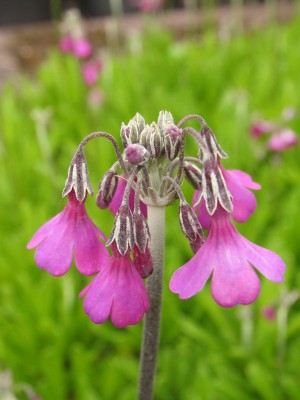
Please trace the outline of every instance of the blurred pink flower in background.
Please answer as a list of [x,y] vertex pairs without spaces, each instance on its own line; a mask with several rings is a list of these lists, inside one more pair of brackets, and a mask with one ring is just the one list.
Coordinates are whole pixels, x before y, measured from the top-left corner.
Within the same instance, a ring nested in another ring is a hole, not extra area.
[[262,309],[262,314],[266,320],[270,321],[274,321],[276,317],[276,310],[275,308],[271,306],[267,306]]
[[133,3],[138,7],[140,11],[145,12],[150,12],[160,10],[163,6],[163,1],[161,0],[138,0]]
[[289,129],[284,129],[276,133],[274,133],[271,137],[267,144],[267,147],[271,150],[275,152],[280,152],[296,146],[298,142],[298,136],[293,130]]
[[99,76],[100,73],[102,69],[102,63],[98,60],[92,60],[82,64],[82,73],[84,80],[87,85],[91,86],[97,83]]
[[59,46],[60,50],[65,53],[71,53],[80,59],[84,59],[89,57],[91,56],[93,51],[92,48],[91,43],[85,38],[81,38],[77,39],[71,36],[72,35],[68,35],[64,37],[60,40]]
[[256,138],[268,133],[270,133],[274,130],[275,126],[274,124],[268,121],[261,121],[257,122],[254,122],[251,127],[250,133],[253,138]]

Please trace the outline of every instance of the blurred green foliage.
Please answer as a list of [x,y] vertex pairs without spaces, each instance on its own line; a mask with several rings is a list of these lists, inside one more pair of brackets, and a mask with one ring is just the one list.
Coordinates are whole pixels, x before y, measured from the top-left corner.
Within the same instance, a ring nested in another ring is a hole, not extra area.
[[[35,79],[23,77],[3,90],[0,101],[0,216],[1,226],[0,261],[0,370],[10,369],[16,381],[29,383],[43,400],[107,400],[111,399],[128,400],[135,398],[142,324],[119,331],[108,322],[99,326],[93,325],[84,313],[77,295],[90,279],[80,276],[73,266],[67,276],[55,279],[35,266],[32,253],[26,250],[26,244],[39,226],[62,209],[65,202],[60,196],[71,158],[80,140],[91,131],[105,130],[118,137],[121,121],[127,122],[138,110],[148,121],[156,120],[160,109],[170,110],[177,121],[187,114],[197,113],[202,115],[214,131],[222,147],[231,157],[223,164],[228,168],[240,168],[253,175],[254,179],[262,184],[263,190],[257,193],[258,209],[246,224],[239,226],[239,230],[251,240],[280,254],[288,265],[285,284],[278,286],[263,279],[261,295],[253,306],[224,309],[213,303],[208,286],[191,300],[181,301],[168,290],[168,282],[173,271],[191,258],[191,251],[179,228],[176,204],[167,211],[167,240],[163,320],[155,398],[159,400],[280,399],[299,399],[300,303],[296,302],[288,311],[283,304],[283,288],[289,291],[299,288],[300,276],[297,269],[300,260],[299,231],[300,168],[298,147],[277,156],[266,152],[263,141],[254,142],[249,136],[249,127],[255,115],[277,121],[285,107],[293,106],[300,111],[300,83],[299,76],[300,54],[300,19],[282,26],[273,25],[265,29],[225,39],[208,30],[198,42],[188,40],[178,43],[166,32],[151,32],[141,38],[141,52],[132,52],[129,48],[121,55],[108,57],[99,85],[105,100],[97,108],[88,101],[89,90],[81,79],[79,61],[53,50],[38,69]],[[96,190],[98,180],[115,160],[111,145],[100,139],[86,150],[92,183]],[[97,210],[92,199],[87,199],[88,212],[104,233],[109,234],[112,221],[110,212]],[[273,304],[277,307],[277,321],[268,321],[262,315],[263,307]],[[32,116],[33,110],[50,112],[49,122],[41,127]],[[288,125],[296,131],[300,131],[300,114]],[[188,151],[194,154],[193,141],[188,140]]]

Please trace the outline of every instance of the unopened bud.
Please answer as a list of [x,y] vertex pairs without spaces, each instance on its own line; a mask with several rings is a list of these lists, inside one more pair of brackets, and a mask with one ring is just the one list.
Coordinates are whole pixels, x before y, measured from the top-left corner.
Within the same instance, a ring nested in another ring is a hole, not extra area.
[[142,253],[144,253],[147,246],[150,238],[150,234],[148,225],[146,220],[143,214],[139,211],[134,211],[133,216],[133,224],[134,240],[135,244],[139,249]]
[[145,252],[141,252],[137,246],[134,246],[133,253],[133,264],[143,280],[147,278],[152,274],[153,270],[153,263],[151,255],[148,246],[146,247]]
[[174,121],[173,117],[171,113],[167,111],[160,111],[158,119],[158,127],[161,133],[163,134],[168,127],[172,125],[174,125]]
[[103,209],[107,208],[110,204],[115,193],[118,183],[117,171],[114,169],[109,169],[103,177],[99,184],[97,197],[96,198],[96,203],[99,208]]
[[177,125],[172,124],[165,130],[164,137],[163,135],[164,139],[165,148],[167,156],[170,161],[174,160],[177,156],[179,152],[181,142],[182,134],[182,130],[176,126]]
[[184,165],[184,170],[186,178],[191,185],[196,189],[199,190],[201,189],[202,175],[202,170],[193,164],[188,162],[185,162]]
[[200,247],[203,243],[205,239],[203,234],[202,229],[197,217],[192,209],[187,202],[181,202],[179,210],[179,220],[181,228],[185,236],[189,239],[191,246],[194,244]]
[[128,125],[123,124],[122,122],[120,134],[124,148],[126,148],[129,144],[138,143],[139,139],[139,133],[137,124],[135,121],[131,120]]
[[142,165],[147,162],[150,156],[149,152],[147,151],[145,147],[140,144],[136,143],[137,144],[131,144],[126,147],[125,152],[126,157],[129,162],[133,165]]
[[132,120],[132,121],[136,123],[139,135],[140,134],[143,130],[145,126],[145,121],[142,115],[138,113],[136,113],[136,114]]
[[127,251],[132,249],[134,240],[133,229],[132,214],[130,209],[128,205],[124,204],[125,205],[121,205],[116,215],[112,232],[106,243],[107,247],[112,244],[115,243],[120,254],[125,255]]
[[201,129],[200,134],[202,138],[202,139],[206,146],[205,147],[201,146],[200,145],[199,154],[199,158],[202,163],[209,159],[214,158],[212,159],[217,160],[217,157],[224,158],[228,158],[227,154],[223,151],[218,143],[214,134],[212,130],[206,125],[204,125]]
[[82,202],[85,197],[87,191],[91,195],[93,195],[93,190],[89,178],[88,173],[87,162],[85,157],[82,151],[78,151],[75,155],[70,166],[68,171],[68,175],[62,195],[63,197],[70,193],[73,188],[75,193],[78,201]]
[[162,138],[159,130],[157,124],[153,122],[150,127],[150,133],[148,137],[148,148],[151,156],[156,159],[158,158],[162,150]]

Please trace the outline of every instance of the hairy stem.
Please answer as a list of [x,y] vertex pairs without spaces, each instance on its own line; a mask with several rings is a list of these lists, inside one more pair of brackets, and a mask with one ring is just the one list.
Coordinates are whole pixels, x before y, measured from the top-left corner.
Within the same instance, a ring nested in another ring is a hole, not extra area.
[[151,238],[149,243],[151,255],[153,260],[153,274],[147,279],[148,284],[147,287],[150,303],[150,310],[146,315],[144,323],[143,336],[140,363],[140,374],[138,400],[152,400],[153,396],[156,367],[157,354],[159,345],[160,333],[161,310],[163,283],[164,255],[165,239],[165,207],[148,206],[148,222]]

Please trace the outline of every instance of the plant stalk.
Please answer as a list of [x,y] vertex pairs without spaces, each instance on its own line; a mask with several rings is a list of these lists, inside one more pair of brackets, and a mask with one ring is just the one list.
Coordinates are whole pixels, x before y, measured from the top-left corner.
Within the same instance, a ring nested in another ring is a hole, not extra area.
[[164,256],[165,238],[165,207],[148,206],[148,222],[151,238],[149,245],[153,263],[153,272],[147,281],[147,288],[150,304],[150,309],[145,317],[143,331],[143,335],[140,362],[140,373],[138,395],[138,400],[152,400],[153,396],[156,368],[157,354],[159,345],[160,335],[161,312],[163,283]]

